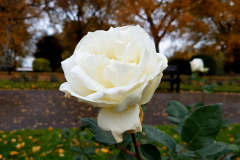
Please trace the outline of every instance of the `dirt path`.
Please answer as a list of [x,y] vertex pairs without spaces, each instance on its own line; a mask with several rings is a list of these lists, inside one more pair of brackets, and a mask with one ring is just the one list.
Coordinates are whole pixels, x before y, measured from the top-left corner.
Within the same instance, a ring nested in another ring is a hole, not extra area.
[[[0,90],[0,130],[8,130],[26,128],[28,127],[33,128],[49,128],[47,127],[62,128],[66,127],[68,128],[77,126],[77,127],[81,125],[79,118],[86,117],[91,117],[96,118],[98,113],[99,108],[94,108],[87,104],[77,102],[77,99],[73,97],[69,99],[64,98],[64,94],[58,90]],[[144,121],[145,124],[164,124],[169,122],[166,118],[166,114],[164,110],[167,106],[167,102],[170,100],[175,100],[179,101],[184,104],[187,105],[201,101],[202,97],[202,93],[155,93],[151,101],[147,104],[148,110],[145,114]],[[204,95],[204,100],[205,104],[208,104],[222,102],[223,104],[223,109],[224,117],[230,119],[233,123],[237,122],[240,123],[240,94],[223,94],[218,93],[213,95]]]

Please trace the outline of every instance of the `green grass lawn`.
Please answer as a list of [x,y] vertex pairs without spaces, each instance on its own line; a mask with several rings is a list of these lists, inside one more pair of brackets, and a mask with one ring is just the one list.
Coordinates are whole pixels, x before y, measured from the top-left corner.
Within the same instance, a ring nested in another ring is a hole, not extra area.
[[[58,89],[63,82],[64,81],[52,82],[47,81],[29,82],[14,82],[10,80],[2,79],[0,79],[0,89]],[[231,92],[240,93],[240,86],[236,85],[229,85],[226,84],[222,85],[218,85],[215,89],[214,91],[217,92]],[[180,85],[180,90],[187,91],[201,91],[201,86],[190,84],[192,85],[190,85],[182,83]],[[166,91],[170,89],[170,86],[168,82],[161,82],[157,90],[162,91]]]
[[[110,156],[119,154],[120,149],[113,149],[111,152],[111,147],[105,147],[100,144],[94,142],[90,140],[92,135],[89,131],[84,131],[88,134],[84,134],[80,137],[81,143],[78,139],[77,136],[73,134],[68,140],[62,139],[60,129],[54,129],[48,128],[50,129],[35,129],[37,130],[29,129],[13,131],[0,131],[0,158],[11,159],[25,160],[29,159],[34,160],[60,160],[58,159],[70,160],[74,157],[75,153],[70,150],[70,146],[75,145],[81,145],[85,147],[94,146],[96,147],[96,155],[88,156],[93,160],[105,160]],[[228,143],[233,143],[235,135],[240,132],[240,124],[233,124],[229,127],[221,130],[219,134],[216,139],[216,141],[220,141]],[[177,143],[185,143],[180,140],[180,136],[175,132],[173,130],[174,125],[158,125],[156,127],[170,135],[175,139]],[[161,154],[165,156],[167,153],[167,148],[159,144],[155,144],[158,148],[160,150]],[[69,130],[73,133],[77,132],[76,129]],[[141,144],[145,142],[142,140]],[[10,155],[13,154],[15,153],[15,155]]]
[[[240,93],[240,86],[236,85],[229,85],[226,84],[222,85],[217,85],[217,87],[213,90],[216,92],[227,92]],[[202,91],[202,90],[201,86],[190,84],[192,85],[181,83],[180,84],[180,90],[185,91]],[[160,91],[165,91],[170,89],[170,84],[167,82],[161,82],[158,88],[156,89]],[[175,85],[174,88],[176,87]]]
[[31,82],[12,82],[14,81],[4,79],[0,79],[0,89],[58,89],[63,82],[64,81],[54,82],[45,81]]

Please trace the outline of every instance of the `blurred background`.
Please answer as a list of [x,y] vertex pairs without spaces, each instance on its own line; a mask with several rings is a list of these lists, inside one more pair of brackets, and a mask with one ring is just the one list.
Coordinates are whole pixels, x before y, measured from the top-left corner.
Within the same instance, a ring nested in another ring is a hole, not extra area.
[[[240,4],[240,0],[146,0],[135,0],[134,2],[126,0],[6,0],[0,0],[0,65],[10,65],[14,69],[23,67],[28,70],[32,69],[33,65],[32,63],[34,59],[38,59],[38,65],[45,61],[37,58],[43,58],[48,60],[50,64],[50,68],[44,68],[41,71],[61,72],[60,62],[68,57],[72,55],[75,47],[79,40],[89,32],[97,30],[108,30],[111,26],[115,27],[125,25],[134,25],[138,24],[144,28],[151,36],[153,41],[155,42],[156,50],[168,56],[170,64],[188,65],[187,61],[191,60],[194,56],[201,56],[212,62],[209,74],[214,75],[220,75],[227,74],[234,75],[240,73],[240,12],[239,8]],[[189,68],[184,67],[183,74],[189,74]],[[33,68],[36,72],[41,70]]]
[[[155,44],[156,50],[168,57],[169,65],[176,66],[174,72],[164,72],[164,76],[151,101],[144,108],[144,124],[158,125],[162,130],[174,136],[174,139],[180,141],[179,137],[173,130],[173,126],[169,120],[166,110],[169,100],[175,100],[191,108],[193,103],[202,102],[206,104],[223,102],[223,117],[228,118],[221,134],[225,142],[233,143],[235,134],[239,132],[240,124],[229,125],[232,123],[240,123],[240,17],[240,0],[116,0],[0,0],[0,158],[16,159],[16,152],[10,153],[16,149],[16,143],[26,142],[26,146],[20,146],[18,159],[25,159],[26,155],[40,160],[44,156],[50,160],[62,158],[71,160],[74,155],[70,150],[70,145],[77,143],[77,140],[65,141],[61,138],[61,130],[55,128],[76,128],[82,125],[80,119],[86,117],[97,118],[99,109],[88,104],[78,102],[76,98],[64,98],[64,93],[59,91],[59,86],[66,80],[60,62],[72,55],[77,44],[88,32],[93,32],[97,30],[108,30],[111,26],[116,27],[126,25],[140,25],[148,32]],[[205,67],[209,68],[207,74],[201,75],[206,81],[200,83],[193,79],[189,62],[195,58],[202,58]],[[86,135],[84,144],[91,146],[97,145],[90,141],[89,131]],[[215,95],[204,93],[204,85],[215,91]],[[113,154],[105,150],[99,152],[101,157],[96,159],[106,159],[106,153]],[[161,153],[167,155],[166,147],[161,149]],[[37,145],[36,154],[35,149],[31,149]],[[179,91],[177,82],[180,82]]]

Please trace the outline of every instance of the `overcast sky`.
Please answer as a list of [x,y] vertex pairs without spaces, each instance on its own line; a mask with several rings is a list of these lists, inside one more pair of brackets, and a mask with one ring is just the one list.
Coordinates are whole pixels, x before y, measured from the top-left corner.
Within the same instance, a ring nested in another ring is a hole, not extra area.
[[[41,36],[41,34],[45,32],[46,33],[49,35],[53,34],[54,32],[53,26],[52,28],[50,25],[50,24],[49,20],[47,16],[44,16],[46,17],[38,21],[38,23],[34,23],[34,25],[29,30],[30,32],[36,29],[37,30],[41,32],[37,32],[37,36]],[[174,53],[174,46],[180,47],[180,42],[177,40],[173,42],[170,38],[164,38],[160,43],[160,53],[161,53],[169,57],[170,56]],[[22,67],[32,67],[32,63],[34,59],[34,57],[32,56],[27,56],[23,61],[22,65],[24,66]],[[61,33],[61,27],[59,26],[57,26],[58,29]]]

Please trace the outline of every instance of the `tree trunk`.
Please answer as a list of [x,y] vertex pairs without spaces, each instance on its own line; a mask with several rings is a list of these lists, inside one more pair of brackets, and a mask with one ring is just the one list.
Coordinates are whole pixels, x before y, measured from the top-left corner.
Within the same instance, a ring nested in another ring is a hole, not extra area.
[[160,51],[159,47],[160,39],[160,38],[156,36],[154,36],[154,39],[156,51],[158,54]]

